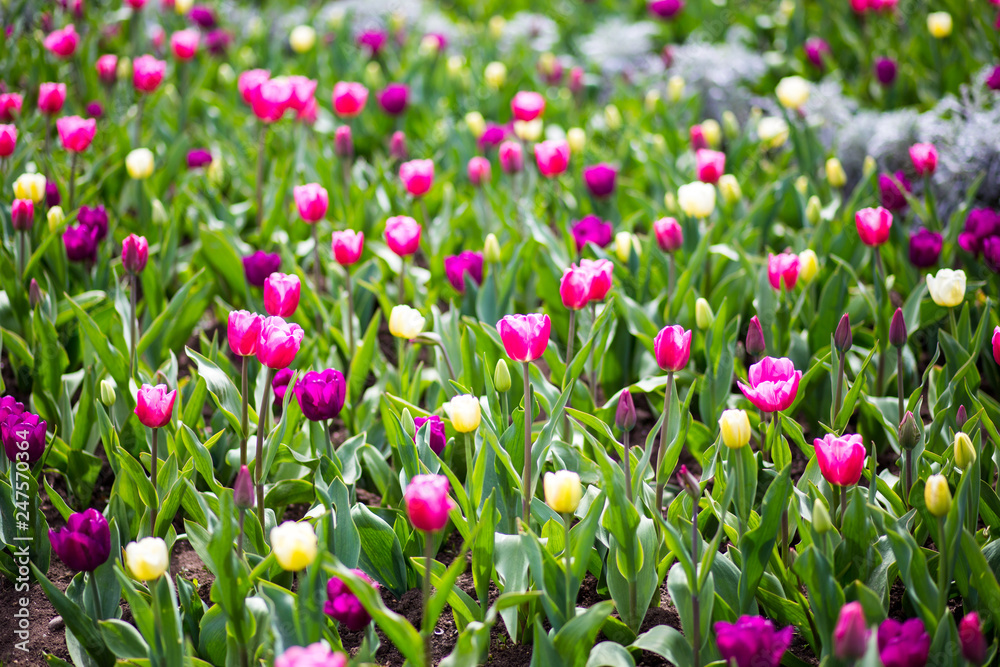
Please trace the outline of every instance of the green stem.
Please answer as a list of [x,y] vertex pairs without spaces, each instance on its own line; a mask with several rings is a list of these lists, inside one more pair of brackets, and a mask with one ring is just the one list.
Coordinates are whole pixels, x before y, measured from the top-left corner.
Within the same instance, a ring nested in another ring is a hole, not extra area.
[[245,520],[245,510],[240,507],[238,514],[238,526],[237,547],[238,555],[242,558],[243,554],[244,528]]
[[256,225],[259,231],[263,218],[263,185],[265,166],[267,125],[262,122],[259,133],[257,162],[256,171],[256,189],[255,193],[256,205]]
[[569,371],[569,365],[572,363],[575,334],[575,330],[576,310],[570,308],[569,315],[569,321],[565,362],[567,366],[567,374]]
[[397,293],[398,302],[402,304],[405,300],[405,276],[406,258],[401,256],[401,265],[398,280],[398,295]]
[[747,500],[744,498],[747,472],[742,457],[742,453],[740,449],[731,450],[734,460],[734,464],[736,475],[736,482],[737,514],[739,522],[739,536],[737,540],[745,534],[747,529],[747,519],[744,512],[744,508]]
[[571,565],[570,532],[572,517],[571,513],[563,513],[564,533],[565,584],[566,592],[566,623],[575,618],[575,597],[572,593],[572,572]]
[[958,336],[958,332],[956,318],[955,320],[954,308],[949,308],[948,312],[951,330],[951,333],[957,340]]
[[145,94],[140,92],[137,104],[137,109],[136,122],[134,136],[134,148],[141,147],[142,122],[145,100]]
[[938,589],[939,593],[938,618],[942,618],[947,610],[949,582],[948,577],[947,548],[944,543],[945,541],[945,517],[941,516],[937,518],[938,528],[938,538],[941,543],[937,545],[939,553],[938,572]]
[[472,480],[474,464],[473,459],[473,447],[472,442],[474,438],[474,433],[462,433],[464,445],[466,464],[466,490],[471,498],[472,492]]
[[905,412],[903,366],[903,357],[902,348],[900,347],[897,351],[897,382],[898,404],[898,411],[899,423],[901,424],[904,418]]
[[422,622],[425,659],[425,666],[432,667],[432,657],[431,636],[433,628],[431,624],[430,613],[432,564],[434,555],[433,534],[428,532],[424,534],[424,556],[425,576],[423,582],[423,617]]
[[510,415],[508,392],[502,392],[501,398],[502,406],[502,413],[503,419],[501,432],[506,429],[510,422],[509,413]]
[[157,484],[158,478],[157,474],[158,464],[158,427],[152,430],[151,457],[151,479],[153,490],[153,501],[150,508],[151,512],[150,535],[155,536],[155,527],[159,505],[158,501]]
[[850,487],[844,487],[841,494],[840,499],[840,506],[839,511],[840,517],[839,524],[843,526],[846,518],[846,514],[848,502],[848,498]]
[[[596,340],[590,349],[588,357],[588,376],[591,381],[592,398],[595,408],[598,404],[598,388],[599,382],[594,369],[594,349],[596,346]],[[597,317],[596,312],[596,303],[591,302],[592,328],[595,326]]]
[[324,282],[322,269],[322,265],[319,247],[319,230],[318,232],[319,220],[311,225],[314,244],[314,287],[318,293],[324,292]]
[[530,527],[530,517],[532,470],[531,431],[531,424],[533,420],[533,413],[531,405],[530,380],[529,376],[530,362],[524,361],[523,365],[524,401],[525,408],[524,425],[524,460],[522,482],[523,497],[522,510],[522,519],[526,530]]
[[661,469],[663,464],[667,442],[667,434],[671,401],[674,381],[674,375],[673,371],[668,371],[665,393],[664,414],[660,432],[660,437],[658,449],[656,470],[654,476],[656,482],[655,503],[655,511],[662,512],[664,488],[666,483],[665,474]]
[[75,187],[75,183],[76,167],[79,153],[72,151],[70,174],[68,192],[68,206],[67,213],[74,211]]
[[95,620],[99,621],[103,619],[103,607],[100,594],[100,586],[94,579],[94,574],[92,571],[88,576],[91,586],[93,592],[94,604],[95,609],[94,614]]
[[353,358],[355,351],[354,326],[353,327],[354,311],[353,291],[352,288],[349,268],[345,267],[346,276],[345,281],[345,288],[347,293],[348,313],[347,320],[348,342],[348,354],[350,358],[348,365]]
[[700,648],[701,644],[700,629],[700,601],[699,597],[700,591],[697,583],[700,546],[701,539],[698,529],[699,498],[693,498],[692,511],[692,560],[694,565],[696,581],[691,582],[692,592],[692,612],[693,618],[692,629],[693,667],[700,667]]
[[19,248],[18,259],[18,272],[23,283],[25,277],[26,257],[26,248],[27,232],[24,230],[18,230],[18,237]]
[[626,430],[623,434],[623,442],[624,454],[623,458],[626,486],[626,495],[629,502],[632,505],[633,501],[632,485],[631,474],[630,447],[630,432]]
[[904,499],[904,506],[909,507],[909,501],[910,491],[912,487],[913,469],[913,456],[912,451],[905,450],[903,451],[904,463],[904,491],[905,495]]
[[831,507],[833,514],[835,525],[839,532],[841,529],[840,516],[837,510],[840,505],[841,487],[835,484],[832,487],[833,501]]
[[265,378],[265,385],[261,403],[259,407],[259,419],[256,442],[256,454],[254,465],[256,484],[257,506],[257,512],[261,527],[265,528],[264,478],[266,473],[263,469],[264,455],[264,448],[266,437],[266,417],[270,409],[269,405],[271,398],[271,387],[275,372],[272,368],[267,368]]
[[451,380],[457,380],[457,378],[449,355],[446,347],[443,340],[438,347],[441,351],[444,360],[448,369]]
[[130,301],[131,311],[131,329],[130,352],[130,377],[135,377],[137,370],[137,348],[138,326],[137,301],[137,286],[138,274],[132,274],[131,279]]
[[845,370],[846,353],[842,352],[838,355],[839,357],[838,371],[834,409],[833,413],[831,416],[831,425],[835,425],[837,414],[838,416],[842,406],[842,404]]
[[346,221],[350,222],[351,214],[350,194],[351,178],[351,159],[346,157],[341,159],[341,173],[343,188],[343,206]]
[[242,436],[240,447],[240,463],[242,467],[247,464],[247,446],[249,423],[248,400],[249,402],[248,362],[248,357],[242,355],[241,374],[242,408],[241,421]]

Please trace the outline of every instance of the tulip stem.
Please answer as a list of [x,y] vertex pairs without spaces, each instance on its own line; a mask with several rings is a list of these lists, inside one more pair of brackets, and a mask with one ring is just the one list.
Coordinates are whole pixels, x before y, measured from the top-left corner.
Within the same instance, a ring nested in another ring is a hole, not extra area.
[[571,532],[572,513],[564,513],[562,517],[564,525],[564,548],[565,570],[566,604],[566,621],[567,623],[575,617],[575,597],[572,593],[572,578],[570,542]]
[[351,178],[351,170],[350,159],[346,157],[341,160],[341,174],[343,186],[343,203],[345,220],[349,220],[351,216],[350,192]]
[[[598,379],[595,373],[594,366],[594,349],[596,342],[596,341],[592,344],[588,355],[588,375],[591,381],[592,397],[593,402],[596,408],[598,401]],[[592,333],[597,320],[596,307],[596,303],[591,302],[592,328]]]
[[425,666],[431,667],[432,663],[431,633],[433,629],[431,625],[430,612],[432,572],[432,565],[434,554],[433,533],[427,531],[424,535],[424,558],[425,576],[423,582],[423,599],[424,607],[422,620],[425,658]]
[[833,502],[830,508],[833,510],[833,514],[835,525],[839,532],[842,528],[840,516],[839,512],[837,511],[841,501],[841,486],[834,484],[832,486]]
[[354,328],[353,324],[354,314],[354,309],[353,294],[349,269],[345,269],[346,276],[345,281],[345,288],[347,295],[348,310],[347,319],[348,343],[348,368],[355,352]]
[[508,392],[501,392],[502,413],[503,419],[502,425],[503,427],[501,432],[506,429],[510,422],[509,414],[510,416],[509,403]]
[[740,449],[730,450],[733,457],[737,484],[735,495],[737,502],[737,513],[739,528],[739,536],[742,537],[746,532],[746,521],[743,510],[745,503],[744,492],[746,481],[746,472]]
[[103,615],[102,610],[103,608],[100,593],[100,586],[94,579],[94,574],[92,571],[88,576],[93,594],[94,606],[94,617],[96,621],[103,620]]
[[130,365],[130,377],[134,377],[136,372],[137,364],[137,348],[138,326],[137,301],[137,286],[138,274],[132,273],[131,278],[130,303],[131,309],[131,320],[130,355],[129,359]]
[[431,220],[425,200],[422,196],[419,198],[422,217],[423,218],[424,228],[429,230],[430,226]]
[[22,282],[25,278],[26,256],[26,238],[27,234],[26,230],[19,230],[18,233],[19,252],[18,254],[19,272]]
[[567,367],[566,372],[569,373],[569,367],[572,361],[575,335],[575,328],[576,310],[570,308],[566,353],[566,357],[565,361]]
[[237,547],[238,553],[242,558],[243,552],[244,528],[245,518],[245,510],[241,507],[238,511],[238,524]]
[[73,150],[71,160],[70,173],[68,189],[68,206],[67,213],[74,211],[75,186],[75,181],[76,167],[79,154]]
[[259,419],[256,442],[256,455],[254,463],[256,482],[257,512],[261,527],[265,528],[264,483],[264,475],[263,464],[266,422],[266,417],[269,410],[271,387],[275,373],[274,369],[267,368],[265,380],[264,391],[259,409]]
[[631,473],[630,448],[630,431],[625,430],[623,434],[623,457],[626,486],[626,496],[631,505],[633,502]]
[[321,259],[319,247],[319,234],[318,229],[319,223],[318,221],[312,225],[312,233],[314,244],[314,288],[319,293],[324,292],[324,284]]
[[923,175],[925,199],[925,204],[928,212],[928,216],[931,224],[931,229],[938,232],[942,227],[937,215],[935,198],[932,189],[932,180],[930,172]]
[[263,217],[263,185],[266,151],[266,140],[267,124],[261,123],[259,138],[256,178],[256,223],[259,230]]
[[947,610],[949,586],[946,540],[945,533],[945,517],[940,515],[937,519],[938,529],[938,551],[939,555],[938,566],[938,589],[939,593],[938,618],[942,618]]
[[948,309],[951,332],[952,336],[958,339],[958,331],[957,324],[954,312],[954,308],[950,308]]
[[530,528],[530,516],[532,471],[531,426],[533,415],[531,404],[530,381],[529,377],[530,367],[530,362],[524,361],[523,365],[524,403],[525,407],[524,418],[524,458],[522,484],[523,503],[522,512],[522,517],[525,529]]
[[142,122],[145,98],[145,93],[140,93],[137,105],[136,124],[134,134],[134,147],[138,149],[141,145]]
[[466,489],[468,494],[472,496],[472,478],[474,465],[473,458],[473,440],[475,436],[473,432],[462,433],[466,464]]
[[844,380],[845,370],[846,352],[839,352],[838,372],[834,408],[831,418],[831,425],[835,426],[837,417],[841,410],[842,404]]
[[848,501],[849,488],[845,487],[842,491],[840,499],[840,525],[843,526],[846,516]]
[[903,453],[904,465],[904,506],[909,508],[909,501],[910,491],[912,487],[913,467],[912,451],[904,449]]
[[660,431],[660,440],[658,448],[656,469],[654,477],[656,481],[655,503],[655,511],[662,513],[663,496],[665,485],[665,480],[662,468],[667,442],[667,434],[671,401],[674,381],[674,375],[673,371],[668,371],[667,376],[667,382],[665,392],[665,399],[663,420]]
[[698,581],[698,567],[700,559],[699,555],[701,538],[699,533],[698,526],[699,498],[693,496],[692,509],[692,560],[694,568],[695,582],[690,582],[692,591],[692,614],[693,618],[692,631],[693,667],[700,667],[700,648],[701,644],[700,629],[700,605]]
[[52,115],[46,112],[45,117],[45,124],[43,150],[46,157],[45,171],[46,179],[48,180],[50,173],[50,167],[52,159],[50,151],[51,117],[52,119]]
[[157,518],[158,508],[157,478],[158,458],[158,427],[152,430],[151,457],[151,479],[153,490],[153,496],[150,510],[151,514],[150,535],[155,536],[155,527]]
[[457,380],[453,365],[443,340],[438,346],[441,351],[444,360],[448,369],[451,380]]
[[405,299],[405,272],[406,262],[405,257],[401,257],[401,265],[398,280],[398,287],[397,294],[399,303],[403,303]]
[[242,405],[241,428],[242,432],[241,436],[240,459],[241,467],[247,464],[247,445],[249,424],[248,401],[249,384],[248,379],[248,356],[241,356],[242,363],[241,374],[241,389]]

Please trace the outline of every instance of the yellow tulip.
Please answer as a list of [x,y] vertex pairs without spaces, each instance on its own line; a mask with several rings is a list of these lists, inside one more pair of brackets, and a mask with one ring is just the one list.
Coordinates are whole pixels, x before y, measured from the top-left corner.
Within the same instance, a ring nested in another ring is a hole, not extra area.
[[484,71],[484,77],[487,84],[490,88],[496,90],[502,87],[506,81],[507,73],[507,67],[501,62],[495,61],[488,64]]
[[812,249],[807,249],[799,254],[800,267],[799,278],[807,283],[811,282],[817,274],[819,268],[817,255]]
[[695,305],[695,318],[698,329],[703,330],[707,329],[712,325],[714,318],[714,314],[708,301],[704,298],[697,298]]
[[569,144],[572,154],[580,154],[584,149],[586,142],[586,135],[583,129],[578,127],[572,127],[567,132],[567,143]]
[[808,82],[803,78],[799,76],[790,76],[782,79],[779,83],[776,89],[776,95],[783,106],[789,109],[799,109],[808,101],[810,94],[810,87]]
[[583,492],[581,482],[578,474],[572,471],[562,470],[555,473],[549,472],[545,474],[543,481],[544,494],[547,505],[554,511],[561,514],[573,514],[579,505]]
[[959,432],[955,434],[954,443],[954,448],[955,462],[961,469],[966,469],[974,463],[977,459],[977,453],[970,437],[965,432]]
[[295,53],[302,54],[312,50],[316,42],[316,33],[315,29],[307,25],[298,25],[291,32],[289,41],[292,49]]
[[280,566],[287,571],[301,571],[315,560],[318,550],[318,541],[312,525],[306,522],[285,521],[280,525],[272,528],[270,535],[272,551]]
[[406,305],[400,304],[393,308],[390,315],[389,328],[391,334],[397,338],[412,339],[416,337],[423,331],[426,321],[419,311]]
[[44,175],[35,173],[24,173],[17,178],[13,185],[14,194],[17,199],[29,199],[35,204],[40,203],[45,196],[46,184],[46,179]]
[[927,24],[928,30],[932,36],[938,39],[942,39],[948,37],[952,33],[953,27],[953,18],[948,12],[942,11],[930,13],[927,18]]
[[924,495],[926,507],[931,514],[936,517],[942,517],[948,514],[950,510],[952,502],[952,497],[947,480],[943,475],[937,474],[929,477],[926,483]]
[[481,419],[481,409],[479,399],[474,396],[465,394],[453,397],[449,402],[449,408],[448,413],[453,426],[456,431],[462,433],[469,433],[474,431],[479,427]]
[[125,558],[128,569],[136,579],[149,582],[157,579],[166,572],[169,560],[167,548],[164,540],[157,537],[146,537],[136,542],[131,542],[125,548]]
[[723,442],[729,449],[739,449],[749,444],[751,435],[751,428],[748,416],[744,410],[734,409],[726,409],[721,415],[719,421]]
[[742,197],[742,192],[738,181],[734,175],[730,174],[724,174],[719,179],[717,184],[720,193],[723,199],[727,204],[731,205],[739,201]]
[[464,119],[467,126],[474,137],[478,139],[485,131],[486,125],[485,120],[481,113],[477,111],[471,111],[466,114]]
[[838,158],[832,157],[826,161],[825,167],[826,177],[831,187],[840,188],[846,184],[847,177],[842,165]]
[[718,122],[713,119],[705,119],[700,125],[704,137],[709,146],[713,148],[717,148],[721,145],[722,135],[722,129]]

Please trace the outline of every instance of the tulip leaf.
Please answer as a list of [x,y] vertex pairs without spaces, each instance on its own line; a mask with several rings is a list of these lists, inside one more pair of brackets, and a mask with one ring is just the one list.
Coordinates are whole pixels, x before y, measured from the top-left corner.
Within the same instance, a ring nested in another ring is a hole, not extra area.
[[361,548],[358,564],[359,568],[388,589],[399,599],[408,589],[406,566],[399,540],[391,526],[365,506],[359,503],[352,508],[351,514],[358,531]]
[[98,667],[110,667],[115,664],[115,658],[113,654],[105,643],[94,620],[82,609],[55,586],[35,564],[31,563],[32,572],[55,610],[61,615],[67,627],[79,641],[81,646],[94,661]]
[[676,629],[667,625],[658,625],[638,636],[628,648],[632,649],[649,651],[676,665],[688,665],[693,663],[693,657],[690,645],[683,635]]
[[[100,359],[119,387],[128,386],[128,363],[124,355],[115,348],[111,340],[98,326],[88,313],[81,308],[69,295],[65,294],[66,299],[76,316],[79,324],[86,338]],[[5,332],[5,342],[10,343],[6,338]]]
[[[217,407],[223,414],[237,436],[247,437],[249,433],[242,433],[241,417],[242,413],[242,403],[239,391],[228,375],[209,359],[188,347],[184,347],[186,354],[193,360],[197,367],[198,375],[205,380],[209,391]],[[257,416],[252,405],[248,407],[250,425],[257,420]]]
[[790,476],[790,466],[786,466],[772,482],[765,495],[762,506],[761,520],[758,526],[741,537],[739,544],[744,560],[740,581],[739,596],[740,613],[745,613],[749,608],[768,562],[771,557],[780,527],[782,515],[786,508],[792,491]]
[[101,634],[106,644],[117,657],[127,659],[140,659],[145,658],[149,655],[150,647],[135,627],[123,621],[116,619],[99,621]]
[[349,369],[346,405],[351,409],[359,400],[371,369],[377,347],[379,326],[381,322],[381,311],[377,311],[372,318],[359,346],[351,360]]

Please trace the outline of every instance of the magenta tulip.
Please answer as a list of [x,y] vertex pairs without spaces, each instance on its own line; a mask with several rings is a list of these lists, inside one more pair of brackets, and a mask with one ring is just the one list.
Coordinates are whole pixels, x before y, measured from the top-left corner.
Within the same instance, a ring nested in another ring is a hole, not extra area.
[[[445,427],[441,418],[437,415],[430,415],[427,417],[418,417],[414,418],[414,423],[415,427],[418,432],[425,423],[429,424],[427,438],[430,449],[436,454],[440,455],[446,447],[447,443]],[[414,435],[414,441],[416,441],[416,432]]]
[[931,638],[926,632],[923,622],[919,619],[909,619],[902,623],[894,619],[889,618],[882,622],[878,630],[877,639],[879,655],[884,667],[925,667],[931,644]]
[[592,243],[599,247],[606,247],[611,241],[613,237],[613,227],[610,222],[603,221],[595,215],[590,214],[575,223],[570,230],[578,253],[582,252],[587,243]]
[[317,81],[304,76],[295,75],[286,77],[292,88],[292,95],[289,101],[289,107],[299,113],[300,117],[305,113],[309,113],[311,107],[314,114],[315,100],[314,96],[318,83]]
[[71,57],[75,52],[79,43],[79,36],[75,29],[74,25],[71,24],[62,29],[56,30],[45,37],[43,44],[45,48],[58,57],[65,59]]
[[521,91],[515,94],[511,102],[511,108],[515,119],[522,121],[531,121],[537,118],[544,112],[545,106],[545,100],[543,96],[537,92],[525,91]]
[[69,151],[78,153],[86,150],[90,145],[96,133],[96,122],[93,118],[85,119],[78,116],[61,117],[56,121],[57,130],[64,148]]
[[563,304],[567,309],[578,310],[585,308],[589,302],[589,296],[591,276],[588,272],[573,265],[564,271],[560,284],[560,296]]
[[133,63],[133,85],[136,90],[143,93],[150,93],[156,90],[162,81],[166,71],[166,62],[159,60],[151,55],[142,55],[135,59]]
[[707,149],[699,149],[696,153],[696,164],[697,176],[700,181],[713,184],[717,183],[720,178],[724,174],[725,168],[726,156],[723,152]]
[[[19,115],[23,105],[23,96],[18,93],[0,93],[0,121],[5,122],[9,122]],[[40,103],[39,109],[42,110]]]
[[894,174],[880,174],[878,178],[878,183],[881,205],[891,211],[899,211],[907,208],[907,202],[903,191],[908,193],[912,191],[912,187],[910,182],[902,171],[898,171]]
[[591,194],[597,198],[604,198],[610,196],[614,191],[616,183],[617,170],[612,166],[606,163],[599,163],[599,164],[587,167],[583,171],[583,178],[586,185]]
[[[324,612],[352,632],[357,632],[365,628],[372,619],[362,604],[339,577],[331,577],[327,583],[327,600],[324,606]],[[353,574],[371,586],[377,591],[379,587],[378,583],[373,581],[362,570],[352,569]]]
[[12,462],[24,461],[30,466],[41,458],[45,451],[47,422],[34,413],[21,411],[9,413],[0,424],[0,435],[7,458]]
[[856,601],[845,604],[840,611],[834,634],[834,651],[837,658],[852,661],[861,659],[866,652],[870,633],[864,617],[863,607]]
[[483,253],[473,251],[463,251],[457,255],[445,257],[444,262],[445,273],[448,280],[457,291],[464,294],[465,290],[465,276],[468,275],[476,285],[481,285],[483,278]]
[[427,193],[430,189],[433,183],[434,177],[434,164],[432,160],[425,159],[423,160],[411,160],[400,165],[399,175],[407,191],[411,196],[419,197]]
[[791,406],[796,397],[802,372],[795,370],[792,360],[786,358],[765,357],[749,368],[748,374],[749,386],[739,381],[738,386],[747,399],[751,401],[759,410],[770,413],[784,410]]
[[17,130],[15,126],[11,124],[0,124],[0,158],[8,157],[15,151],[17,143]]
[[257,343],[256,355],[261,364],[273,370],[280,370],[288,367],[294,360],[304,337],[304,331],[299,325],[285,322],[281,317],[273,316],[267,318],[263,321]]
[[14,199],[11,205],[11,220],[12,226],[15,230],[20,231],[28,230],[33,226],[34,218],[34,202],[29,199]]
[[391,136],[389,144],[389,153],[391,158],[395,160],[406,160],[408,156],[408,152],[405,133],[401,130],[397,130]]
[[551,321],[547,314],[534,313],[525,315],[519,314],[505,316],[496,324],[506,353],[512,360],[520,362],[530,362],[542,356],[548,345],[551,327]]
[[246,257],[242,258],[247,282],[256,287],[263,287],[266,278],[280,268],[281,261],[279,253],[268,253],[259,250],[254,253]]
[[314,223],[320,220],[326,215],[329,203],[328,191],[318,183],[305,184],[293,187],[293,196],[301,218],[308,223]]
[[92,572],[108,560],[111,550],[109,523],[102,514],[91,507],[83,512],[73,514],[68,518],[66,526],[58,530],[49,530],[49,537],[52,549],[68,568],[79,572]]
[[893,220],[892,212],[882,207],[867,208],[857,211],[855,218],[857,231],[863,243],[869,246],[876,247],[884,243],[888,240]]
[[335,261],[342,266],[349,266],[355,263],[360,259],[364,246],[364,236],[363,232],[356,232],[352,230],[341,231],[333,232],[332,237],[331,249]]
[[422,231],[421,225],[408,216],[395,216],[387,219],[385,229],[384,237],[387,244],[394,253],[401,257],[405,257],[413,254],[418,250]]
[[959,638],[963,657],[975,667],[979,667],[985,663],[988,649],[988,644],[983,634],[978,613],[973,611],[963,617],[958,626]]
[[186,29],[175,32],[171,35],[170,42],[171,47],[174,57],[178,60],[185,61],[193,59],[197,53],[200,40],[200,36],[197,30],[190,29]]
[[857,483],[862,473],[867,452],[860,435],[854,434],[837,437],[833,434],[828,434],[823,438],[814,440],[817,461],[821,472],[825,479],[831,484],[843,487],[851,486]]
[[49,82],[40,84],[38,95],[38,110],[44,114],[50,115],[54,115],[60,112],[66,99],[67,91],[66,85],[62,83],[56,83]]
[[467,168],[468,178],[473,185],[478,187],[491,180],[491,163],[487,158],[480,156],[475,156],[469,159]]
[[672,253],[679,249],[683,243],[683,232],[681,226],[675,217],[665,217],[655,221],[653,224],[654,233],[659,247],[665,252]]
[[243,310],[231,311],[228,317],[227,333],[229,346],[234,354],[244,357],[255,356],[257,343],[264,319],[261,315]]
[[295,385],[294,390],[297,401],[304,416],[311,421],[323,421],[332,419],[339,415],[343,407],[346,395],[346,383],[343,374],[335,369],[327,369],[323,371],[310,371],[304,374]]
[[285,396],[288,391],[291,381],[295,374],[293,370],[287,367],[276,371],[271,384],[271,388],[273,395],[273,406],[280,408],[283,405]]
[[679,325],[669,325],[660,330],[654,340],[654,350],[656,361],[661,369],[670,372],[676,372],[682,370],[689,362],[692,333]]
[[524,161],[523,150],[521,144],[515,141],[505,141],[499,145],[498,153],[498,157],[503,171],[509,174],[518,173],[524,169]]
[[800,269],[800,261],[798,255],[791,253],[781,253],[777,255],[769,254],[767,270],[769,283],[776,291],[780,291],[782,283],[786,289],[790,291],[794,288],[798,278]]
[[154,385],[143,384],[137,394],[137,405],[134,411],[143,425],[149,428],[162,428],[170,422],[176,397],[177,390],[168,391],[167,385],[163,384]]
[[915,170],[918,176],[932,175],[935,172],[938,161],[938,153],[936,147],[931,143],[918,143],[913,145],[909,149],[909,154]]
[[244,72],[240,74],[237,84],[238,90],[245,103],[252,107],[259,93],[261,85],[270,78],[270,71],[261,69],[252,69]]
[[294,92],[294,85],[286,78],[280,78],[269,79],[261,83],[251,105],[251,109],[255,116],[264,123],[271,124],[282,119],[287,110],[291,108]]
[[399,83],[389,83],[378,96],[379,105],[385,113],[394,116],[402,114],[406,109],[408,105],[410,90],[407,85]]
[[614,264],[610,261],[605,259],[594,260],[584,259],[580,261],[580,269],[586,273],[589,277],[589,283],[588,298],[591,302],[602,301],[610,290],[612,286],[612,280]]
[[447,477],[441,475],[421,474],[413,477],[410,481],[404,493],[404,500],[408,517],[415,528],[423,532],[432,532],[441,530],[447,525],[449,512],[456,506],[448,495],[450,485]]
[[385,31],[381,30],[368,30],[359,33],[355,39],[355,43],[358,47],[367,51],[370,56],[377,55],[386,43],[388,37]]
[[565,140],[548,140],[535,144],[534,151],[538,168],[541,174],[547,178],[554,178],[561,174],[567,169],[570,156],[570,146]]
[[726,665],[738,667],[778,667],[785,652],[791,643],[794,631],[791,625],[777,631],[771,621],[758,616],[741,616],[735,624],[722,621],[716,622],[714,626],[719,651]]
[[333,110],[338,115],[344,117],[355,117],[363,111],[368,98],[368,89],[360,83],[341,81],[335,84],[332,95]]
[[297,275],[274,272],[266,279],[264,284],[263,299],[266,312],[273,317],[287,317],[293,315],[297,307],[300,299],[301,283]]
[[135,234],[131,234],[123,240],[122,245],[121,257],[123,266],[128,273],[135,275],[141,273],[144,269],[148,261],[149,253],[149,248],[147,238]]
[[1000,326],[996,326],[994,330],[993,335],[991,340],[994,360],[998,364],[1000,364]]
[[921,228],[909,238],[909,257],[911,264],[919,268],[928,268],[936,264],[943,248],[943,237],[940,233]]

